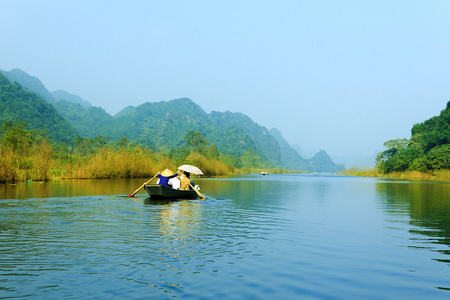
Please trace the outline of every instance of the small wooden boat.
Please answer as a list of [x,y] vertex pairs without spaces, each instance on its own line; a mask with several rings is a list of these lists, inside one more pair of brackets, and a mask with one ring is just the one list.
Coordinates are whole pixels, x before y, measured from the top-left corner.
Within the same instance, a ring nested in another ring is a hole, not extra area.
[[146,190],[149,195],[151,199],[196,199],[199,197],[197,193],[193,190],[179,190],[173,189],[170,187],[159,185],[152,184],[148,185],[145,185],[144,188]]

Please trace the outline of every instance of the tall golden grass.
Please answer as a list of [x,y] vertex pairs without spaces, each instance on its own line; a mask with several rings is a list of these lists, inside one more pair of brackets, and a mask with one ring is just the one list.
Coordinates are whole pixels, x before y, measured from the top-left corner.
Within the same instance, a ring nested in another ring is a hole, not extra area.
[[450,170],[437,170],[425,172],[416,171],[394,172],[387,174],[383,174],[379,173],[376,169],[363,169],[353,168],[342,171],[338,174],[350,176],[373,177],[382,177],[396,179],[401,179],[415,181],[429,181],[450,182]]
[[173,165],[171,160],[158,154],[151,154],[138,147],[132,152],[124,150],[116,150],[107,147],[101,149],[95,154],[84,157],[73,157],[72,161],[70,165],[61,165],[59,178],[96,179],[119,178],[143,178],[152,176],[167,166]]
[[[107,146],[100,149],[95,153],[85,156],[75,152],[71,152],[68,158],[56,158],[50,143],[45,140],[33,146],[33,151],[27,154],[19,154],[0,144],[0,182],[7,182],[22,181],[30,179],[38,181],[45,181],[57,179],[97,179],[120,178],[147,178],[152,177],[160,171],[169,168],[175,171],[177,167],[174,162],[164,154],[145,149],[137,146],[133,149],[117,149]],[[297,173],[297,172],[274,168],[266,169],[252,169],[246,168],[236,169],[217,159],[212,159],[197,153],[192,153],[186,158],[186,163],[199,167],[206,176],[219,176],[233,174],[245,174],[266,172],[273,174]],[[437,181],[450,182],[450,170],[431,171],[427,172],[411,171],[386,174],[381,174],[375,169],[354,167],[343,171],[341,175],[372,177],[381,177],[394,178],[418,181]]]
[[47,141],[45,141],[40,144],[34,146],[33,163],[33,168],[34,170],[32,179],[36,181],[48,181],[52,179],[50,172],[51,172],[51,168],[55,161],[52,158],[52,145]]
[[233,172],[232,168],[224,163],[216,159],[209,159],[205,156],[201,154],[195,153],[191,153],[186,159],[187,163],[196,166],[201,169],[206,176],[217,176],[229,174]]
[[351,176],[370,177],[378,177],[382,176],[377,170],[373,168],[357,167],[353,167],[349,169],[346,169],[338,173],[338,174],[342,175]]
[[[160,171],[169,168],[175,171],[178,166],[166,155],[139,147],[132,149],[116,149],[107,146],[100,149],[95,154],[85,155],[76,152],[70,152],[66,158],[56,158],[50,142],[44,141],[33,146],[33,150],[27,155],[17,153],[0,145],[0,182],[21,181],[31,179],[37,181],[47,181],[57,179],[98,179],[121,178],[145,178],[152,177]],[[233,173],[234,169],[217,159],[209,159],[203,155],[197,153],[193,153],[188,156],[186,163],[198,166],[208,176],[218,176]]]
[[431,181],[446,182],[450,182],[450,170],[436,170],[434,171],[423,172],[415,171],[395,172],[384,175],[384,177],[390,178],[401,179],[416,181]]
[[11,150],[4,147],[0,144],[0,182],[11,182],[20,180],[18,164],[17,157],[15,153]]

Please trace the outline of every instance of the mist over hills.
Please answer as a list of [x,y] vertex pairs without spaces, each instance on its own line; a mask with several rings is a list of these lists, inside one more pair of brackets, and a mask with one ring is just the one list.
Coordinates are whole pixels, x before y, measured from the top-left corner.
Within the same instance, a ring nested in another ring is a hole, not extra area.
[[74,95],[62,90],[58,90],[51,92],[44,85],[39,78],[30,75],[20,69],[15,68],[9,71],[0,70],[0,74],[1,73],[11,82],[16,82],[20,84],[25,90],[38,94],[42,98],[48,102],[53,104],[58,100],[65,100],[74,103],[82,105],[84,107],[88,108],[92,106],[89,102],[76,95]]
[[24,90],[35,93],[45,100],[50,103],[54,103],[56,101],[51,94],[40,80],[36,77],[30,75],[19,69],[11,69],[13,70],[7,71],[0,70],[1,73],[6,76],[11,83],[16,82],[20,84],[24,89]]
[[[99,135],[110,138],[114,141],[118,141],[123,137],[154,149],[167,148],[172,149],[183,145],[186,133],[190,131],[200,131],[205,138],[216,145],[218,150],[224,155],[231,154],[239,157],[245,152],[251,149],[264,161],[268,161],[271,165],[292,170],[300,170],[312,172],[335,172],[343,168],[334,163],[325,151],[321,151],[309,160],[304,159],[282,136],[281,132],[275,128],[270,130],[256,123],[247,116],[241,113],[211,111],[208,115],[199,105],[187,98],[175,99],[170,101],[152,102],[144,103],[136,107],[128,106],[113,117],[102,108],[95,107],[78,96],[59,90],[50,93],[38,78],[29,75],[19,69],[14,69],[8,72],[0,70],[11,82],[16,82],[23,86],[24,92],[40,95],[32,100],[41,103],[37,98],[45,99],[65,123],[47,120],[65,128],[69,125],[70,138],[78,134],[85,137],[94,138]],[[42,118],[39,113],[20,118],[32,127],[36,119]],[[14,107],[17,113],[24,109],[25,105],[16,99]],[[2,113],[3,119],[16,118],[18,114]],[[13,105],[10,101],[7,105]]]
[[76,95],[74,95],[62,90],[57,90],[52,92],[51,93],[51,94],[55,100],[64,100],[72,103],[79,104],[84,107],[87,108],[92,107],[92,106],[88,101],[84,100],[80,97]]

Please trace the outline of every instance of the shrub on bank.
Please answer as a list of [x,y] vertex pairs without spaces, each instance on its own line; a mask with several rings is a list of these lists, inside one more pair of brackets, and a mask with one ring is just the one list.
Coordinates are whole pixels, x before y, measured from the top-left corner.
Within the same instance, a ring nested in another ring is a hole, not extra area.
[[0,182],[6,182],[17,181],[20,179],[19,174],[19,169],[17,163],[17,157],[13,151],[9,149],[7,149],[1,145],[0,146]]

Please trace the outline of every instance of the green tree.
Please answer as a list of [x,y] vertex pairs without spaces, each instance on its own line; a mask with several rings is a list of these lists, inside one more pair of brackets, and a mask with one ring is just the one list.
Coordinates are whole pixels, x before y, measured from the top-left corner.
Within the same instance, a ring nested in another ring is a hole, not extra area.
[[381,173],[389,173],[397,171],[405,171],[408,167],[407,163],[404,159],[402,152],[405,150],[409,143],[409,139],[393,139],[395,140],[390,140],[384,143],[383,145],[388,148],[388,149],[378,154],[376,158],[376,165],[378,169]]
[[193,151],[200,154],[205,155],[207,151],[207,146],[208,142],[203,136],[201,132],[192,130],[188,132],[184,138],[185,142],[191,147],[192,147]]
[[438,147],[436,147],[431,150],[430,151],[427,156],[426,162],[429,169],[434,170],[446,169],[450,169],[450,144],[446,144]]
[[217,161],[220,157],[220,154],[215,144],[211,144],[208,149],[207,153],[207,157],[211,159],[217,159]]
[[242,164],[245,166],[243,167],[254,168],[259,168],[261,164],[260,163],[260,156],[257,155],[253,149],[254,148],[250,148],[248,151],[244,152],[241,158]]
[[243,166],[240,158],[236,156],[231,154],[229,154],[221,156],[221,160],[226,164],[230,166],[232,166],[236,168],[242,168],[242,166]]
[[187,145],[183,145],[169,151],[169,156],[174,162],[177,166],[179,166],[186,163],[186,158],[190,155],[191,151],[189,146]]
[[124,136],[116,143],[119,148],[127,148],[127,147],[129,143],[128,139]]
[[23,156],[27,154],[32,150],[32,146],[36,139],[36,132],[31,130],[26,130],[27,124],[20,121],[4,121],[1,127],[2,137],[2,141],[3,145],[17,153],[18,155]]
[[110,139],[106,137],[99,135],[94,139],[92,139],[85,137],[77,137],[73,142],[75,146],[75,149],[82,155],[87,155],[92,154],[96,152],[101,148],[107,144]]

